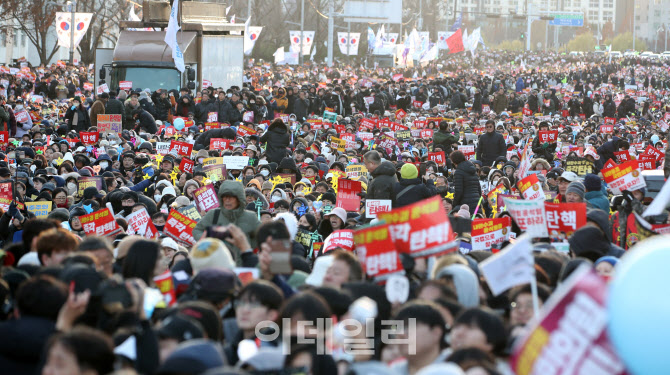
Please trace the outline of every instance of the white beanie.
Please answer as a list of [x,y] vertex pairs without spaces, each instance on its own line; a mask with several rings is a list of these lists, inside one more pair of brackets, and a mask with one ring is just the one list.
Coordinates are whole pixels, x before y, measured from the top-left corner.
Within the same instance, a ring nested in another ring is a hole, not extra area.
[[194,275],[204,268],[218,268],[230,270],[234,269],[236,265],[231,253],[223,241],[215,238],[203,238],[192,247],[190,255],[190,260],[193,270]]

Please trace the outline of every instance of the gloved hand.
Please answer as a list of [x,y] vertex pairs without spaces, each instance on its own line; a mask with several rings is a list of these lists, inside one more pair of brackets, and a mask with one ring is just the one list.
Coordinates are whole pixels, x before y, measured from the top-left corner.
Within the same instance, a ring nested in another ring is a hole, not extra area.
[[21,223],[23,222],[25,218],[24,217],[18,209],[17,208],[16,214],[12,217],[16,219]]
[[627,190],[622,191],[622,193],[625,200],[630,204],[635,200],[633,193]]
[[14,217],[19,211],[14,202],[12,202],[9,206],[8,213],[11,216],[9,217]]

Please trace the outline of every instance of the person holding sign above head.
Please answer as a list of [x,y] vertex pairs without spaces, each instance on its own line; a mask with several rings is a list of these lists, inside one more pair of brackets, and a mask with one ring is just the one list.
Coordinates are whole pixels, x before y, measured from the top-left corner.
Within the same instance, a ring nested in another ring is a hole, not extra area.
[[70,129],[74,129],[78,132],[85,131],[91,126],[91,121],[88,112],[81,102],[81,99],[78,97],[74,97],[65,115],[65,118]]
[[[541,140],[541,136],[538,134],[534,139],[532,145],[532,151],[536,156],[544,159],[550,163],[554,160],[554,155],[556,151],[557,146],[556,139],[552,142],[546,141]],[[549,123],[544,121],[539,124],[539,132],[545,132],[550,130]]]

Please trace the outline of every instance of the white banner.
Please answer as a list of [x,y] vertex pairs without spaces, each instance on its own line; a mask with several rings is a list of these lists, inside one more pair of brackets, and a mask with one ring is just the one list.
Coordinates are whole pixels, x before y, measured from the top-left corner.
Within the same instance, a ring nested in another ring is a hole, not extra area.
[[430,36],[429,38],[430,33],[428,32],[418,32],[418,33],[420,40],[420,49],[422,54],[426,52],[430,47],[429,48],[430,42]]
[[264,27],[258,26],[249,26],[247,25],[245,29],[244,48],[244,55],[250,55],[261,32]]
[[448,49],[448,47],[446,41],[450,36],[454,34],[454,32],[447,32],[439,31],[438,34],[438,48],[441,49]]
[[[315,31],[302,31],[304,39],[302,46],[302,52],[303,56],[310,54],[311,47],[314,39]],[[290,52],[300,52],[300,46],[301,42],[300,41],[301,32],[298,30],[292,30],[288,32],[290,33],[291,47]]]
[[169,21],[164,40],[166,44],[170,47],[172,51],[172,55],[175,65],[179,71],[183,73],[185,69],[184,57],[177,40],[177,32],[180,28],[177,17],[177,13],[179,8],[178,4],[179,0],[174,0],[171,10]]
[[386,42],[396,45],[398,41],[398,33],[387,33]]
[[[71,12],[56,12],[56,26],[58,42],[58,45],[66,48],[70,48],[71,34],[72,27],[71,18]],[[93,14],[94,13],[75,13],[74,38],[74,47],[76,48],[86,32],[90,24]]]
[[548,234],[546,222],[546,213],[544,203],[541,199],[529,201],[530,200],[518,200],[505,198],[504,201],[507,209],[510,213],[520,229],[526,234],[531,237],[548,237]]
[[489,286],[492,293],[496,296],[515,286],[530,283],[535,276],[534,260],[532,253],[532,245],[530,236],[522,236],[513,244],[508,246],[500,252],[490,257],[481,263],[479,267]]
[[358,53],[358,49],[360,38],[360,33],[356,33],[338,32],[338,45],[342,54],[347,55],[347,51],[350,56],[356,56]]

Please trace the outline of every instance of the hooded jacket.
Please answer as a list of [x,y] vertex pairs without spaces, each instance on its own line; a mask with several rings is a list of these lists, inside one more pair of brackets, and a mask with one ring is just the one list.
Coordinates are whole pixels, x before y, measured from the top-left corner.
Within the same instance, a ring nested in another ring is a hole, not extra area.
[[395,193],[394,188],[397,181],[395,166],[390,161],[383,161],[372,173],[371,171],[372,180],[368,186],[366,193],[366,199],[391,199],[393,207],[395,207]]
[[266,143],[266,150],[267,160],[270,162],[280,163],[287,154],[286,148],[289,146],[290,138],[286,125],[281,121],[277,121],[272,123],[266,132],[260,139],[260,141]]
[[[424,185],[420,178],[408,179],[401,179],[395,185],[394,190],[394,194],[396,198],[394,208],[406,206],[431,197],[437,194],[437,193],[433,180],[428,180]],[[405,191],[401,196],[400,193],[404,191]]]
[[[234,224],[240,228],[245,234],[252,248],[256,248],[256,231],[260,223],[255,213],[245,210],[246,203],[246,199],[243,185],[237,181],[227,180],[222,183],[217,195],[219,199],[220,208],[209,211],[196,225],[192,232],[193,236],[196,241],[200,239],[207,228],[215,225],[222,226]],[[238,198],[239,204],[236,209],[230,210],[224,208],[222,197],[225,194],[233,195]],[[242,266],[241,252],[248,249],[239,249],[230,242],[226,241],[226,245],[233,253],[238,266]]]
[[454,174],[454,197],[453,206],[467,204],[470,210],[470,213],[473,213],[482,195],[481,188],[474,164],[468,161],[464,161],[458,165]]
[[595,223],[604,232],[607,239],[610,243],[609,251],[606,255],[614,256],[619,258],[625,254],[625,250],[619,246],[612,242],[612,231],[610,225],[609,219],[609,215],[608,211],[604,211],[599,209],[588,209],[587,214],[587,220]]
[[435,273],[434,278],[439,280],[443,277],[448,276],[452,278],[458,300],[458,302],[466,308],[477,307],[479,304],[479,284],[477,276],[474,271],[467,266],[462,264],[452,264],[442,268]]
[[258,190],[254,188],[245,188],[244,191],[245,191],[245,195],[249,195],[254,197],[254,201],[250,204],[254,205],[256,201],[260,199],[263,205],[262,206],[262,210],[266,210],[269,209],[269,204],[265,196]]
[[280,170],[285,169],[292,170],[291,174],[292,173],[296,175],[296,181],[298,181],[302,180],[302,175],[295,162],[295,160],[289,157],[284,157],[279,163],[276,173],[286,173]]

